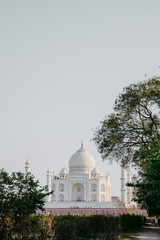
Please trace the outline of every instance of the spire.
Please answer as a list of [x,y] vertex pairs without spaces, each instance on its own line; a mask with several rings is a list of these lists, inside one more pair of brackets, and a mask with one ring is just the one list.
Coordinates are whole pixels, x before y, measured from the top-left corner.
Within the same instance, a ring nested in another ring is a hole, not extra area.
[[28,158],[27,161],[25,163],[25,174],[28,175],[26,174],[30,172],[30,162]]
[[83,140],[81,140],[81,150],[83,147]]
[[106,178],[109,179],[109,172],[107,170]]

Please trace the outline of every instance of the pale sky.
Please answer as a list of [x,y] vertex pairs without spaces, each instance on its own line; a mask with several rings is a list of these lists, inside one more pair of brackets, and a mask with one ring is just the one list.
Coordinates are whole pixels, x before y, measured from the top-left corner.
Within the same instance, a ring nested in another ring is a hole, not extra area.
[[24,171],[25,160],[29,159],[31,163],[31,171],[42,185],[46,185],[46,172],[48,168],[58,174],[64,166],[68,169],[68,162],[71,155],[80,148],[81,140],[84,140],[84,148],[90,152],[95,158],[98,168],[105,174],[110,170],[112,185],[112,195],[120,195],[120,167],[115,165],[109,166],[107,162],[103,163],[95,145],[90,140],[93,136],[93,130],[97,127],[104,116],[112,112],[114,101],[123,88],[131,84],[145,79],[145,74],[148,78],[159,74],[160,58],[160,0],[154,0],[52,0],[0,0],[0,167],[9,172],[16,171]]

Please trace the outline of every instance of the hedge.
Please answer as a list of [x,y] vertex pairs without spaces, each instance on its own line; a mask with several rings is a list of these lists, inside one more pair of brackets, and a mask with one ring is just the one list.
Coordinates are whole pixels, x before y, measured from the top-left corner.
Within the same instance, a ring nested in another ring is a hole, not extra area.
[[[123,231],[124,230],[137,227],[142,227],[144,223],[145,219],[143,216],[124,214],[119,217],[107,216],[100,215],[86,216],[79,216],[63,215],[59,216],[43,215],[31,215],[28,219],[24,219],[19,223],[14,225],[11,232],[8,233],[13,237],[10,239],[29,239],[44,239],[67,240],[71,240],[78,239],[76,240],[85,239],[102,239],[111,240],[116,239],[122,227]],[[0,218],[0,233],[1,239],[6,239],[3,233],[8,231],[9,227],[7,221],[6,223],[2,222]]]
[[55,235],[57,240],[61,240],[66,239],[64,240],[79,239],[91,239],[102,237],[106,239],[115,239],[117,235],[119,232],[119,218],[117,217],[112,217],[100,215],[96,215],[92,216],[64,216],[56,217],[55,220]]
[[133,215],[128,214],[124,214],[120,216],[120,224],[122,228],[122,229],[127,230],[134,228],[140,228],[145,224],[146,218],[146,217],[140,215],[136,215],[132,214]]

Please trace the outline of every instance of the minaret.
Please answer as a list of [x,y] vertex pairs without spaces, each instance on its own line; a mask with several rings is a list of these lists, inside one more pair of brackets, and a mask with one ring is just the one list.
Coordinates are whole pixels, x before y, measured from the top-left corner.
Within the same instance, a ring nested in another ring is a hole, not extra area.
[[106,180],[106,185],[107,197],[107,201],[110,202],[111,202],[111,181],[109,173],[107,171]]
[[122,165],[121,170],[121,200],[126,206],[126,170]]
[[[51,190],[51,173],[49,169],[48,168],[47,175],[47,180],[48,192],[52,191]],[[48,195],[46,201],[49,202],[51,201],[51,195]]]
[[54,175],[54,170],[53,173],[52,177],[53,181],[55,176]]
[[25,174],[27,175],[30,171],[30,161],[28,159],[25,164]]
[[[132,194],[131,187],[127,187],[127,201],[129,207],[131,204]],[[130,167],[131,166],[127,167],[127,183],[131,183],[131,172]]]

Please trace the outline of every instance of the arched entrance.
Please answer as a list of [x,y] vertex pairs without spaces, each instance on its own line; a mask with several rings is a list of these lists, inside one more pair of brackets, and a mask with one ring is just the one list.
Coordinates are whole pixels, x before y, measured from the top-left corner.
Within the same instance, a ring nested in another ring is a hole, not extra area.
[[83,185],[79,183],[75,183],[72,187],[72,201],[80,201],[78,202],[83,201],[84,201],[84,186]]

